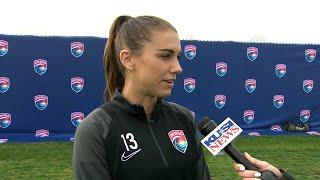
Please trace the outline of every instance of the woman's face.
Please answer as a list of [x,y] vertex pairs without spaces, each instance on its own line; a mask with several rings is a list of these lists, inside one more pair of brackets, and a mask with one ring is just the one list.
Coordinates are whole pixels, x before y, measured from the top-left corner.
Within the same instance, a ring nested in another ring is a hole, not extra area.
[[139,91],[141,93],[148,96],[153,96],[162,98],[170,95],[175,81],[176,79],[176,75],[182,72],[182,69],[179,63],[178,59],[181,53],[181,49],[180,40],[177,33],[173,31],[167,31],[163,32],[153,32],[151,42],[145,42],[143,48],[139,54],[132,57],[134,61],[133,81],[134,85]]

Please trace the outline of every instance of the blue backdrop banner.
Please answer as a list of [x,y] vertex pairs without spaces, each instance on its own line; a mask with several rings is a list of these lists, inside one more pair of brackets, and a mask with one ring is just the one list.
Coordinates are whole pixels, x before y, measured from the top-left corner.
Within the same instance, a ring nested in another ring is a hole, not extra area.
[[[166,99],[180,104],[191,110],[198,122],[203,116],[209,116],[218,123],[229,117],[244,129],[243,135],[259,136],[264,135],[293,134],[320,135],[320,61],[317,53],[320,49],[320,45],[221,42],[189,41],[181,41],[182,57],[180,61],[183,71],[178,77],[171,96]],[[73,140],[73,136],[77,127],[88,113],[103,103],[104,78],[102,60],[103,51],[106,39],[91,37],[47,37],[0,35],[0,143],[11,142],[61,140]],[[286,123],[294,125],[295,129],[302,132],[289,132],[283,128]]]

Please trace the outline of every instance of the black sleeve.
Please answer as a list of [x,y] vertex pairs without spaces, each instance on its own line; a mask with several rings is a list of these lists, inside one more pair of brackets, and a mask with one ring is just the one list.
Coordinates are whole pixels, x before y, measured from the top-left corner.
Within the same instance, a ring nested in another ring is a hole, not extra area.
[[111,120],[109,115],[102,109],[98,108],[88,115],[80,124],[77,128],[75,135],[75,140],[73,146],[73,152],[72,163],[74,175],[74,178],[78,180],[91,180],[93,179],[98,180],[102,179],[106,180],[110,180],[112,179],[109,171],[109,167],[107,162],[107,158],[105,140],[107,136],[109,127]]
[[283,180],[294,180],[294,178],[285,171],[283,169],[279,169],[283,176]]

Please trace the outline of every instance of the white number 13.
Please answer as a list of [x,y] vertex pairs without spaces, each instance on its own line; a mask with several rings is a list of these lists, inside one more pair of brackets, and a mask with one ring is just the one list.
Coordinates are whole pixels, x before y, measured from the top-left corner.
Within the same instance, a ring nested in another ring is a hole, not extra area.
[[[121,139],[122,138],[125,145],[127,151],[130,151],[130,149],[134,150],[138,148],[138,145],[135,139],[134,140],[134,135],[131,133],[127,133],[125,137],[122,133],[121,135]],[[130,142],[129,146],[128,148],[127,140]]]

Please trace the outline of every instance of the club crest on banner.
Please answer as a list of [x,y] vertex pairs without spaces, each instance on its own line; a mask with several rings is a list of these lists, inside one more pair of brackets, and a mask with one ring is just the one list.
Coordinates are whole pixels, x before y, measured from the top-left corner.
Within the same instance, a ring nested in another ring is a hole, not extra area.
[[3,144],[7,142],[9,140],[5,138],[6,139],[0,139],[0,144]]
[[305,93],[310,93],[312,91],[314,82],[313,80],[304,80],[303,83],[303,89]]
[[262,135],[258,132],[249,132],[248,135],[251,136],[260,136]]
[[258,48],[254,47],[248,47],[247,50],[247,58],[251,61],[255,61],[257,59],[258,55]]
[[246,110],[245,112],[244,110],[243,117],[244,121],[248,124],[250,124],[254,119],[255,111],[251,110]]
[[300,121],[304,123],[308,121],[311,115],[311,114],[310,110],[304,110],[300,111]]
[[84,118],[84,114],[81,112],[74,112],[72,113],[71,114],[71,121],[74,126],[78,127],[83,120]]
[[173,145],[179,152],[184,153],[186,152],[188,145],[188,143],[183,131],[181,130],[171,130],[168,134],[169,137]]
[[41,138],[49,136],[49,131],[45,129],[38,129],[40,130],[36,130],[35,137],[40,137]]
[[276,108],[281,108],[284,103],[284,99],[285,100],[283,95],[275,95],[273,99],[273,103]]
[[220,109],[221,109],[225,106],[226,102],[226,96],[224,95],[215,95],[214,102],[215,102],[215,106]]
[[43,110],[47,107],[48,103],[48,96],[44,95],[36,95],[38,96],[34,96],[34,101],[35,105],[39,110]]
[[0,40],[0,56],[5,56],[3,55],[7,54],[8,50],[8,42],[4,40]]
[[273,131],[280,131],[278,132],[282,131],[281,125],[274,125],[269,128]]
[[71,45],[71,53],[73,56],[78,58],[79,57],[83,54],[84,50],[84,48],[85,48],[83,43],[79,42],[72,42]]
[[74,92],[79,93],[81,90],[82,92],[82,90],[84,86],[84,79],[79,77],[73,77],[75,78],[71,78],[71,88]]
[[187,58],[187,59],[192,60],[196,55],[196,46],[192,45],[186,45],[184,48],[184,53]]
[[34,71],[39,75],[44,75],[42,74],[46,73],[48,67],[47,66],[47,61],[42,59],[36,59],[38,60],[34,60],[33,65],[34,63]]
[[275,67],[275,74],[279,77],[283,77],[285,75],[286,71],[286,65],[284,64],[277,64]]
[[3,93],[4,93],[9,90],[10,86],[10,79],[6,77],[0,77],[0,92]]
[[245,88],[247,91],[247,92],[251,93],[255,91],[256,87],[256,80],[254,79],[247,79],[245,82]]
[[192,78],[188,78],[184,79],[184,87],[185,91],[187,91],[188,93],[192,93],[190,92],[194,91],[196,84],[196,80]]
[[306,49],[305,52],[305,59],[309,62],[315,61],[314,60],[316,56],[316,50],[314,49]]
[[223,62],[220,62],[216,63],[216,72],[220,77],[224,76],[227,72],[227,64]]
[[11,114],[7,113],[0,113],[0,127],[3,128],[7,128],[11,123]]

